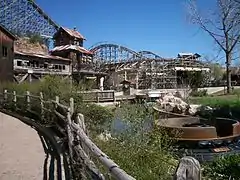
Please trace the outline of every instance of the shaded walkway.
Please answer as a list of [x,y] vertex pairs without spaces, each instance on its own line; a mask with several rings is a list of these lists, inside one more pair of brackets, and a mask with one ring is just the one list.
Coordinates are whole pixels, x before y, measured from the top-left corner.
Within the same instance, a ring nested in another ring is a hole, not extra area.
[[43,165],[45,154],[40,140],[36,131],[27,125],[26,125],[19,120],[7,115],[0,113],[0,180],[23,180],[27,179],[36,180],[43,180]]

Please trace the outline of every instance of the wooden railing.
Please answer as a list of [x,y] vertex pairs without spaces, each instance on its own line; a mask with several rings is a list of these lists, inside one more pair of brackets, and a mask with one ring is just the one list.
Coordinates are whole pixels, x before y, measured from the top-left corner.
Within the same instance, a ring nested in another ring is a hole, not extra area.
[[[73,171],[71,167],[65,167],[69,165],[84,164],[94,178],[92,178],[101,180],[105,179],[92,160],[91,156],[97,158],[106,169],[108,169],[109,173],[114,179],[121,180],[134,180],[134,178],[128,174],[122,169],[102,151],[97,146],[89,137],[86,132],[86,128],[83,115],[74,111],[74,99],[70,98],[64,105],[56,95],[55,100],[45,100],[43,95],[41,92],[38,96],[30,94],[28,91],[24,94],[19,95],[14,91],[10,93],[6,90],[2,93],[0,93],[0,111],[15,117],[33,126],[37,130],[52,127],[55,133],[59,142],[63,142],[65,150],[67,146],[67,151],[65,153],[59,152],[63,154],[67,153],[68,155],[69,162],[60,169],[65,171],[60,179],[71,179],[72,172],[65,172],[68,171]],[[180,180],[189,179],[200,180],[201,174],[200,166],[198,161],[191,157],[186,157],[181,159],[173,179]],[[45,138],[45,141],[40,137],[43,144],[46,150],[46,144],[49,144],[49,140]],[[39,126],[44,123],[46,119],[52,123]],[[32,118],[27,121],[25,120],[26,116]],[[58,161],[61,165],[60,157]],[[28,122],[32,119],[33,123]],[[51,136],[47,137],[51,139]],[[48,148],[52,150],[53,148]],[[52,168],[54,165],[51,165]]]
[[106,90],[102,91],[80,91],[76,93],[81,94],[84,102],[98,102],[96,103],[103,102],[115,102],[116,100],[115,95],[115,91],[113,90]]

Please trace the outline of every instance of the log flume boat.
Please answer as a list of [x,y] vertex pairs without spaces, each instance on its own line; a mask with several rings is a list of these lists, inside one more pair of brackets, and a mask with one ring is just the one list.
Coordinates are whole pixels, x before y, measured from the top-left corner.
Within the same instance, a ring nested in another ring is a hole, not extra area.
[[156,125],[165,129],[169,132],[176,141],[177,150],[180,154],[181,151],[185,153],[181,155],[190,155],[195,157],[200,161],[212,160],[215,156],[240,153],[240,124],[238,120],[224,118],[204,119],[200,117],[196,117],[188,115],[175,113],[166,111],[157,107],[153,107],[158,116],[155,122]]

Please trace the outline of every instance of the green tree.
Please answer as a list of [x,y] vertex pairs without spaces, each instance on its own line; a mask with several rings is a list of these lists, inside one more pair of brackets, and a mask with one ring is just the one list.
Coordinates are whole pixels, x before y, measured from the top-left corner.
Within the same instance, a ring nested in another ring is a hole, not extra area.
[[224,73],[223,69],[220,64],[216,63],[210,65],[211,73],[211,78],[215,80],[216,81],[222,80],[224,75]]
[[215,0],[213,5],[209,12],[204,11],[198,7],[197,0],[188,0],[189,10],[189,15],[192,23],[196,24],[205,32],[210,36],[222,51],[225,55],[226,70],[227,82],[227,93],[230,93],[231,89],[231,72],[230,68],[232,63],[233,56],[240,39],[240,18],[239,14],[240,8],[240,3],[236,0]]

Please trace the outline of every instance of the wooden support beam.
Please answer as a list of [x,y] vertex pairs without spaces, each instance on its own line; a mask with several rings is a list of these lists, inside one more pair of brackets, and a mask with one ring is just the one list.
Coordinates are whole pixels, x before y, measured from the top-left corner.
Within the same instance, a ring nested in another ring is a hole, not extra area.
[[25,74],[19,81],[19,83],[21,83],[27,79],[28,75],[29,74]]

